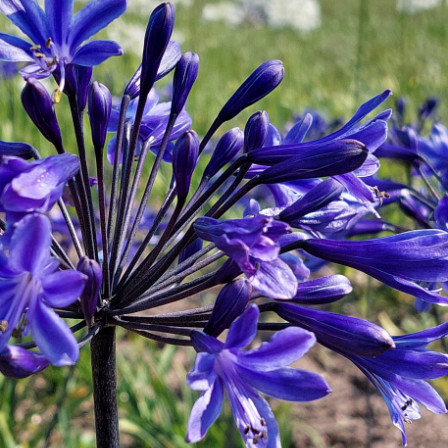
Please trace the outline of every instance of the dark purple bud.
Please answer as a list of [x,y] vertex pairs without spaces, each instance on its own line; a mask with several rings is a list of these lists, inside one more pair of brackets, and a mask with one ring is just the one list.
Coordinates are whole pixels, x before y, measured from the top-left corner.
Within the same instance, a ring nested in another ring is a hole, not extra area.
[[62,138],[60,129],[58,124],[51,97],[41,82],[34,79],[30,78],[22,91],[21,97],[24,108],[33,122],[46,139],[48,140],[58,148],[62,147]]
[[268,134],[270,121],[268,113],[265,111],[258,111],[250,117],[245,127],[244,132],[244,151],[247,152],[262,147],[265,141]]
[[[367,149],[361,142],[354,140],[339,140],[333,144],[320,149],[316,148],[314,151],[310,151],[305,154],[289,158],[268,168],[258,175],[260,183],[266,184],[277,183],[301,179],[305,179],[342,174],[352,171],[361,166],[366,159],[369,153]],[[254,153],[250,152],[249,158]]]
[[177,140],[173,150],[173,172],[176,183],[176,188],[179,199],[185,199],[188,194],[192,175],[197,163],[199,152],[199,139],[197,133],[191,130],[187,132]]
[[42,354],[29,351],[21,347],[12,345],[7,345],[0,354],[0,371],[6,376],[14,378],[25,378],[46,368],[50,363]]
[[244,278],[240,278],[224,286],[218,295],[210,319],[204,328],[204,332],[216,337],[223,331],[228,328],[235,319],[242,314],[251,297],[252,289],[250,282]]
[[173,30],[175,15],[174,6],[170,3],[163,3],[154,9],[149,19],[144,40],[140,87],[141,95],[146,98],[156,79],[159,68],[164,54],[169,42]]
[[92,140],[94,147],[101,149],[104,147],[109,119],[111,112],[112,98],[110,92],[106,86],[95,81],[91,86],[89,90],[88,101],[88,111],[91,128]]
[[98,299],[102,281],[102,269],[98,262],[87,257],[83,256],[79,261],[76,269],[87,276],[87,280],[83,291],[80,297],[81,301],[81,309],[86,319],[90,319],[96,311],[97,307]]
[[199,58],[196,53],[188,52],[182,56],[177,65],[174,73],[173,84],[173,89],[171,113],[177,115],[180,113],[184,106],[191,89],[197,77],[199,66]]
[[231,161],[234,157],[241,149],[244,143],[244,135],[242,130],[236,127],[225,133],[220,139],[217,144],[210,160],[204,171],[203,176],[210,178],[216,174],[224,165]]
[[306,282],[300,283],[298,285],[296,295],[291,300],[295,302],[310,305],[324,304],[331,303],[338,300],[353,291],[349,280],[344,275],[331,275]]
[[336,180],[329,178],[314,187],[298,200],[281,212],[278,216],[279,219],[286,222],[290,222],[300,218],[307,214],[323,207],[339,197],[344,190],[344,186]]
[[341,351],[360,356],[376,356],[386,351],[395,347],[395,343],[389,334],[382,328],[372,323],[365,320],[340,314],[323,311],[286,303],[285,302],[276,304],[276,310],[279,316],[291,323],[314,333],[318,341],[322,344],[336,351]]
[[396,112],[398,115],[400,125],[403,121],[404,116],[406,108],[406,101],[404,97],[400,97],[396,100],[395,104]]
[[242,111],[242,110],[258,101],[267,95],[279,85],[283,78],[284,74],[284,68],[282,62],[278,60],[272,60],[264,63],[257,68],[237,90],[227,102],[221,110],[218,116],[218,120],[222,122],[230,120]]
[[15,156],[20,157],[26,159],[35,158],[38,154],[37,150],[29,144],[21,142],[10,142],[0,141],[0,156]]

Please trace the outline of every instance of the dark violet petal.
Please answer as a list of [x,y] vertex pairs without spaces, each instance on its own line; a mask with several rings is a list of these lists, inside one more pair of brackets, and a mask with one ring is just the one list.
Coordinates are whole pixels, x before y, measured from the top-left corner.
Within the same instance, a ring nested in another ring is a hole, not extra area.
[[[378,239],[359,241],[342,241],[310,239],[303,242],[303,248],[308,252],[316,256],[368,272],[371,268],[381,270],[389,274],[419,281],[431,282],[448,280],[448,233],[438,230],[418,230]],[[420,268],[424,262],[425,269]]]
[[5,347],[0,354],[0,372],[6,376],[16,378],[25,378],[46,368],[51,363],[46,359],[41,354],[29,351],[21,347],[13,345],[10,345]]
[[29,327],[32,335],[38,347],[46,358],[54,365],[61,366],[72,365],[78,360],[79,350],[77,342],[74,336],[63,320],[52,310],[40,301],[36,301],[35,305],[28,311]]
[[47,28],[45,14],[36,1],[22,0],[2,0],[0,3],[0,10],[13,23],[31,39],[35,44],[39,44],[43,47],[47,38],[49,37],[49,32]]
[[45,215],[37,214],[31,214],[25,216],[22,220],[15,224],[10,243],[10,247],[9,262],[10,266],[18,271],[27,271],[38,276],[45,267],[48,262],[50,256],[51,226],[49,219]]
[[362,202],[367,202],[374,203],[377,198],[372,188],[367,185],[360,179],[354,174],[356,170],[354,172],[342,174],[343,175],[334,176],[334,178],[344,186],[350,194]]
[[244,136],[243,132],[239,127],[235,127],[224,134],[218,142],[212,154],[211,158],[204,171],[203,176],[211,178],[213,176],[226,164],[231,161],[234,157],[241,149],[244,143]]
[[293,327],[289,327],[274,334],[268,342],[264,342],[257,349],[238,352],[237,363],[248,369],[262,371],[268,371],[283,367],[288,365],[300,358],[313,346],[316,340],[314,334],[300,328]]
[[0,141],[0,156],[10,155],[20,157],[27,159],[34,157],[38,154],[36,149],[30,145],[26,143],[18,142],[12,142]]
[[352,287],[349,280],[344,275],[329,275],[331,276],[324,277],[298,284],[297,290],[296,294],[292,300],[297,303],[310,304],[321,304],[330,303],[338,300],[351,292],[353,288]]
[[318,209],[339,198],[339,197],[344,190],[344,186],[339,182],[331,178],[329,178],[317,185],[293,204],[282,211],[278,216],[280,220],[288,222],[298,219],[305,215]]
[[284,68],[282,62],[277,60],[272,60],[264,63],[257,68],[237,90],[222,108],[217,118],[221,122],[227,121],[234,117],[247,107],[256,102],[268,94],[278,86],[282,80],[284,75]]
[[320,343],[330,348],[361,356],[375,356],[394,347],[395,345],[390,335],[382,328],[372,323],[362,319],[304,307],[296,305],[279,302],[276,307],[276,311],[282,318],[295,325],[297,325],[314,333]]
[[76,52],[71,63],[83,66],[93,66],[98,65],[113,56],[118,56],[123,54],[122,48],[116,43],[112,41],[102,40],[95,40],[90,42],[89,42],[79,48]]
[[391,350],[376,357],[374,362],[376,371],[380,374],[381,369],[390,371],[402,377],[407,378],[430,380],[442,377],[448,375],[448,355],[431,351],[423,350],[418,350],[402,349],[399,345],[395,350]]
[[0,60],[7,61],[34,61],[30,47],[32,46],[29,42],[17,37],[9,35],[4,33],[0,33]]
[[112,99],[111,93],[106,86],[95,81],[91,85],[89,89],[88,100],[88,108],[92,137],[92,141],[95,149],[101,149],[104,147],[109,119],[111,113]]
[[331,390],[327,383],[320,375],[303,370],[290,368],[283,368],[265,372],[254,371],[238,365],[237,370],[243,380],[253,387],[270,396],[287,401],[310,401],[321,398],[329,394]]
[[400,378],[397,378],[394,383],[402,392],[408,395],[422,404],[429,410],[434,413],[439,414],[446,413],[447,409],[443,400],[434,388],[429,384],[424,381]]
[[[261,183],[274,183],[291,181],[301,179],[305,179],[342,174],[352,171],[362,165],[368,155],[368,151],[362,143],[350,140],[341,140],[322,151],[315,150],[307,155],[291,157],[266,169],[258,176]],[[250,159],[254,151],[249,154]]]
[[387,122],[379,120],[369,124],[358,131],[350,134],[350,138],[356,140],[363,142],[370,152],[373,152],[385,142],[387,135]]
[[268,113],[265,111],[259,111],[252,115],[247,122],[244,131],[244,151],[247,152],[254,150],[254,149],[262,147],[267,137],[270,122]]
[[259,313],[258,307],[253,304],[247,308],[243,314],[233,321],[230,327],[224,347],[227,349],[233,349],[242,348],[248,345],[254,338],[256,333]]
[[70,25],[73,12],[73,0],[65,0],[61,1],[49,0],[45,0],[45,11],[48,27],[49,35],[55,43],[61,46],[65,44],[65,36]]
[[58,308],[63,308],[73,303],[81,294],[88,278],[80,272],[72,270],[63,270],[45,276],[41,278],[42,286],[44,293],[44,299],[50,306]]
[[261,294],[267,297],[286,300],[290,299],[295,295],[297,287],[297,281],[295,276],[289,265],[279,258],[269,261],[263,261],[258,263],[256,273],[251,277],[249,279],[253,287]]
[[212,314],[203,331],[206,333],[216,337],[223,331],[228,328],[235,319],[242,314],[251,297],[252,288],[250,282],[243,278],[240,278],[224,286],[218,295],[216,299]]
[[199,152],[199,138],[195,131],[190,130],[176,141],[173,151],[173,173],[176,183],[176,189],[179,200],[185,200],[188,195],[192,176],[198,160]]
[[187,442],[191,443],[198,442],[206,433],[209,428],[217,418],[221,412],[224,400],[224,392],[222,384],[220,380],[216,380],[209,389],[202,393],[195,403],[191,411],[188,426],[186,438]]
[[72,51],[81,45],[81,43],[89,38],[105,27],[124,12],[126,8],[126,0],[94,0],[89,2],[72,18],[72,23],[68,32],[68,44]]
[[173,81],[172,106],[172,113],[178,115],[183,108],[192,87],[197,77],[199,68],[199,58],[196,53],[188,52],[182,56],[177,64],[174,74]]
[[311,114],[307,113],[302,120],[299,120],[288,132],[286,136],[283,140],[283,144],[288,145],[302,143],[313,122],[313,117]]
[[409,334],[401,336],[394,337],[394,339],[400,348],[424,348],[430,343],[440,339],[448,335],[448,321],[442,324],[435,327],[425,329],[419,332]]
[[323,140],[333,139],[337,137],[341,136],[345,134],[349,131],[367,115],[373,110],[381,104],[393,93],[389,90],[385,90],[384,92],[374,97],[366,102],[360,106],[354,115],[341,129],[334,133],[324,138]]
[[224,348],[224,344],[214,337],[213,337],[202,332],[196,331],[192,331],[191,335],[191,339],[193,346],[197,352],[205,352],[213,354],[218,353]]

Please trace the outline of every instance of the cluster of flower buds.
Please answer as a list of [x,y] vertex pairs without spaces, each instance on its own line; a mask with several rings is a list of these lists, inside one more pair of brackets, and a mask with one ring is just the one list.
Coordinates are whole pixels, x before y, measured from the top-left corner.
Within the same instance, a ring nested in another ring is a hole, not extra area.
[[[434,289],[434,284],[448,282],[448,220],[444,156],[448,140],[446,129],[437,124],[430,139],[420,140],[414,128],[394,129],[392,143],[385,143],[390,109],[365,120],[392,93],[388,90],[362,104],[348,122],[330,134],[318,131],[309,112],[282,137],[263,110],[252,114],[244,129],[234,128],[215,139],[219,127],[278,87],[285,73],[281,61],[273,60],[260,65],[223,106],[202,139],[195,131],[184,105],[198,74],[199,58],[195,53],[181,53],[180,46],[171,40],[175,13],[171,3],[162,3],[151,13],[145,37],[142,62],[125,88],[118,108],[114,108],[108,87],[91,80],[93,66],[122,51],[116,43],[104,41],[83,42],[120,15],[125,10],[125,0],[92,0],[72,18],[72,2],[47,1],[45,13],[35,1],[0,0],[0,9],[32,41],[0,33],[0,59],[30,62],[21,72],[27,82],[21,95],[24,109],[56,154],[41,159],[37,150],[24,143],[0,142],[0,209],[3,213],[0,260],[0,370],[6,375],[24,378],[50,365],[70,365],[78,360],[79,348],[113,325],[160,342],[194,347],[199,354],[186,382],[201,393],[192,410],[186,437],[192,443],[202,439],[221,411],[226,391],[236,422],[247,447],[279,447],[279,430],[270,407],[258,392],[289,401],[311,401],[327,395],[331,389],[320,375],[288,366],[318,342],[353,362],[378,389],[387,402],[394,424],[404,432],[403,422],[419,417],[417,401],[436,413],[446,412],[445,404],[426,381],[448,374],[448,356],[424,349],[427,344],[448,334],[448,323],[407,336],[391,337],[384,329],[368,321],[315,308],[341,299],[353,289],[348,279],[342,275],[310,276],[329,261],[360,270],[389,286],[412,295],[423,303],[447,305],[448,298]],[[380,156],[400,157],[411,162],[428,186],[428,195],[406,186],[375,179]],[[398,200],[427,229],[406,231],[380,219],[379,209],[391,200]],[[53,105],[62,93],[68,96],[75,130],[77,154],[68,153]],[[161,103],[154,83],[172,71],[172,99]],[[259,331],[271,332],[271,339],[255,349],[243,350]],[[52,75],[58,84],[57,94],[52,96],[38,79]],[[87,106],[91,132],[91,144],[86,138],[82,124]],[[172,171],[169,182],[157,182],[163,163]],[[386,230],[396,234],[384,238],[360,239]],[[10,345],[16,337],[30,334],[29,341]],[[63,320],[67,318],[79,320],[71,329]],[[176,311],[166,312],[166,305],[175,303]],[[440,182],[434,192],[431,175]],[[228,328],[224,343],[220,334]]]

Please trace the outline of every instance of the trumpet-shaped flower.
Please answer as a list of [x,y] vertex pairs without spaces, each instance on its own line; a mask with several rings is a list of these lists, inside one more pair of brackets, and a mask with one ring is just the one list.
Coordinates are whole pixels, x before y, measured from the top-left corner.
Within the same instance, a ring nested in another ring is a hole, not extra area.
[[77,361],[79,351],[76,339],[64,322],[52,309],[68,306],[76,300],[83,290],[86,278],[82,273],[72,270],[58,270],[59,262],[50,256],[51,228],[48,218],[39,214],[30,214],[15,224],[9,244],[9,257],[4,253],[0,253],[0,316],[3,325],[0,334],[0,353],[4,348],[17,325],[25,334],[29,330],[42,354],[54,365],[68,365]]
[[0,59],[8,61],[21,61],[30,63],[20,73],[26,78],[45,78],[57,70],[61,92],[64,88],[66,66],[70,64],[90,67],[99,64],[110,57],[122,54],[122,48],[116,43],[111,41],[95,40],[82,45],[85,41],[94,35],[123,13],[126,8],[126,0],[93,0],[73,16],[73,0],[56,1],[52,0],[45,0],[45,11],[42,10],[37,1],[31,0],[0,0],[0,11],[29,38],[31,42],[5,33],[0,33]]
[[187,441],[194,442],[200,440],[220,414],[224,399],[224,390],[227,393],[236,423],[247,447],[254,448],[272,448],[280,446],[277,423],[267,402],[259,396],[257,390],[277,398],[290,401],[310,401],[323,397],[329,393],[330,389],[326,382],[318,375],[307,371],[285,367],[305,354],[315,342],[315,336],[307,331],[293,327],[280,331],[257,349],[245,351],[241,349],[251,342],[256,334],[259,311],[256,305],[251,305],[243,314],[232,323],[225,343],[201,332],[192,332],[192,340],[198,354],[194,369],[188,374],[187,381],[190,387],[203,392],[193,407],[188,426]]

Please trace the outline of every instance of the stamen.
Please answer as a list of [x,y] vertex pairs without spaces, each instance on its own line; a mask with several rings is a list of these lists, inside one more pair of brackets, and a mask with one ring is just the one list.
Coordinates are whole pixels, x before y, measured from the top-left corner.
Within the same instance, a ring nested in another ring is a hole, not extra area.
[[6,332],[8,328],[8,321],[4,320],[1,320],[0,325],[0,332]]
[[41,45],[37,44],[30,47],[31,52],[32,51],[36,51],[41,49]]
[[49,49],[52,42],[51,37],[50,37],[46,40],[45,45],[48,50]]

